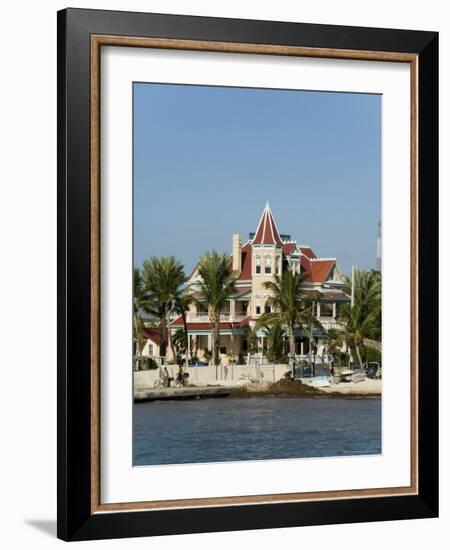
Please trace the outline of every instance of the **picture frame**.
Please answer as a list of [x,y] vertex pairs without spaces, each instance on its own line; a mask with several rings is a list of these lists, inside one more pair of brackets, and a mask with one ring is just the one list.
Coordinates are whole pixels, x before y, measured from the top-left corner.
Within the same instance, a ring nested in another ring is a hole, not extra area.
[[[438,193],[438,34],[433,32],[350,27],[311,24],[75,9],[58,11],[58,537],[64,540],[80,540],[253,529],[436,517],[438,513]],[[101,502],[100,380],[100,225],[101,211],[100,158],[100,50],[107,46],[270,55],[277,59],[287,56],[315,58],[384,61],[409,64],[411,72],[411,242],[411,483],[409,487],[277,494],[168,501],[126,502],[112,506]]]

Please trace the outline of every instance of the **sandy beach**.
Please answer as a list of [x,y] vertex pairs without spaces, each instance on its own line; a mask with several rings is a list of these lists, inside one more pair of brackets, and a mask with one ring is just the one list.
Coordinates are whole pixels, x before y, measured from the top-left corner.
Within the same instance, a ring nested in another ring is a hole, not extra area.
[[343,383],[337,384],[332,384],[331,386],[327,387],[320,388],[321,391],[328,393],[340,393],[344,395],[381,395],[382,391],[382,380],[367,379],[358,383],[352,382]]

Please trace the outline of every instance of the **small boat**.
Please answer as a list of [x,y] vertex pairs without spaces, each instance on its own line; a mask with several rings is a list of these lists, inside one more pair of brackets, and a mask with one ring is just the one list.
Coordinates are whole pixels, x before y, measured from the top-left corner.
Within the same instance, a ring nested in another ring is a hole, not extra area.
[[310,386],[319,388],[322,387],[328,387],[331,385],[331,381],[330,377],[322,376],[318,376],[320,377],[315,377],[310,380],[307,384]]

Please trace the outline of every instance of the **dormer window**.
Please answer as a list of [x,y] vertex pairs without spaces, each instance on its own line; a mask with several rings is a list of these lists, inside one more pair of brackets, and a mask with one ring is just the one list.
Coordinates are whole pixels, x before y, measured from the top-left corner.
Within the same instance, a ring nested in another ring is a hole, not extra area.
[[261,268],[260,257],[258,256],[256,256],[255,261],[256,261],[255,270],[256,274],[260,274],[261,272]]
[[271,258],[270,256],[266,256],[265,259],[265,274],[271,274],[272,269],[271,262]]

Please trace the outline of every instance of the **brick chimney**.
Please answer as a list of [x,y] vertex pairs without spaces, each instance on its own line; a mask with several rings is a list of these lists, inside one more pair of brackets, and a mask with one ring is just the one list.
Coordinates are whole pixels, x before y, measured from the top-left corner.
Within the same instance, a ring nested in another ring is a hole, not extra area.
[[232,243],[232,260],[233,258],[232,265],[233,271],[241,272],[242,267],[241,263],[242,259],[242,248],[240,236],[239,234],[233,234]]

